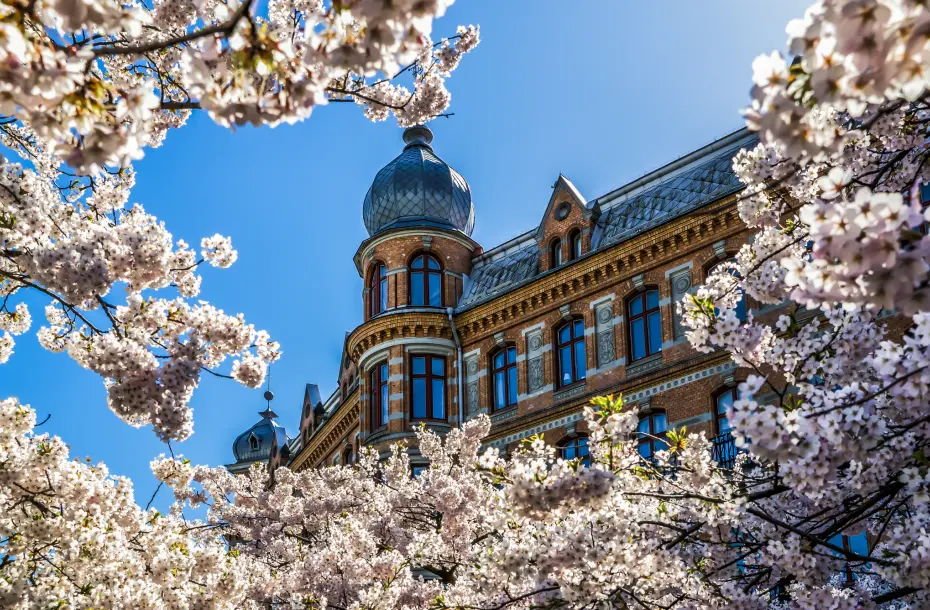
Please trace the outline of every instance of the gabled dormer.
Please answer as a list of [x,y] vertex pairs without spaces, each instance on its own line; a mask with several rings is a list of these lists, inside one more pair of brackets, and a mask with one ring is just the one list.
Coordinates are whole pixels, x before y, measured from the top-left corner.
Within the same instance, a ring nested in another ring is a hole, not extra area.
[[358,386],[359,381],[358,376],[358,370],[354,361],[350,358],[348,350],[348,339],[351,333],[347,332],[344,338],[344,345],[341,360],[338,379],[340,398],[341,401],[345,401]]
[[317,384],[306,384],[301,414],[300,432],[303,445],[307,443],[315,430],[321,422],[323,412],[323,405]]
[[553,186],[553,191],[536,235],[540,251],[540,271],[544,272],[581,257],[590,251],[592,231],[598,215],[596,207],[589,207],[580,192],[568,178],[561,174]]

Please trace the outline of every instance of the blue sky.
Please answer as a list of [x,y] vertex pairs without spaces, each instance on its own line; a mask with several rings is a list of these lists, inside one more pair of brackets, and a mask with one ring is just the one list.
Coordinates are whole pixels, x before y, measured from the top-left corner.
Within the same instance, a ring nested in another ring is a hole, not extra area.
[[[809,0],[593,1],[582,2],[461,0],[436,25],[436,35],[452,33],[458,24],[480,24],[482,41],[449,80],[454,117],[433,121],[434,150],[470,182],[476,210],[475,239],[488,249],[538,224],[558,173],[568,176],[589,200],[743,125],[738,110],[747,102],[754,56],[784,46],[786,21],[801,16]],[[217,232],[231,236],[240,258],[230,270],[205,269],[202,296],[228,312],[245,312],[247,319],[282,343],[284,357],[273,370],[274,408],[289,431],[296,427],[305,383],[318,383],[324,396],[333,391],[344,334],[361,320],[361,282],[351,258],[366,234],[361,217],[361,203],[375,173],[402,150],[401,132],[393,122],[370,124],[354,106],[338,104],[318,109],[310,119],[294,126],[228,131],[215,126],[206,115],[198,115],[137,164],[137,185],[131,197],[164,220],[176,237],[194,243]],[[134,478],[138,502],[146,503],[156,484],[147,467],[151,457],[167,450],[149,429],[135,430],[120,422],[106,407],[103,383],[65,356],[43,351],[35,341],[34,332],[19,337],[14,358],[0,369],[0,397],[15,396],[51,417],[44,429],[64,437],[75,454],[105,461],[113,472]],[[196,462],[217,465],[232,461],[231,440],[256,421],[264,403],[260,392],[207,376],[194,396],[195,435],[174,448]],[[170,496],[163,492],[156,505],[166,506]],[[42,320],[42,308],[33,306],[33,318]]]

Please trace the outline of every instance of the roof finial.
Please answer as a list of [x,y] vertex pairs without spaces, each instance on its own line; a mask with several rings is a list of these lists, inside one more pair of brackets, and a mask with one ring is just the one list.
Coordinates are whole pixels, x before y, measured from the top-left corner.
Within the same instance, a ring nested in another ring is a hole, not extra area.
[[405,149],[414,146],[422,146],[431,149],[430,144],[433,139],[433,135],[430,129],[424,125],[415,125],[406,128],[403,134],[403,139],[406,144]]
[[265,391],[263,396],[267,402],[267,406],[266,410],[259,413],[263,418],[273,419],[279,416],[271,409],[271,402],[274,398],[274,393],[270,390],[271,374],[271,365],[269,365],[267,377],[266,391]]

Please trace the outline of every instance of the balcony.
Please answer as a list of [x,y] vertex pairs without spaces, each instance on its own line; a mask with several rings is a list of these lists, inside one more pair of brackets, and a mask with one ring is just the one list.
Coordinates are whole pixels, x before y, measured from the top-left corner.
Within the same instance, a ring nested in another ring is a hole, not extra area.
[[737,455],[745,450],[737,447],[735,443],[735,437],[728,431],[713,437],[712,459],[722,468],[728,469],[733,468]]

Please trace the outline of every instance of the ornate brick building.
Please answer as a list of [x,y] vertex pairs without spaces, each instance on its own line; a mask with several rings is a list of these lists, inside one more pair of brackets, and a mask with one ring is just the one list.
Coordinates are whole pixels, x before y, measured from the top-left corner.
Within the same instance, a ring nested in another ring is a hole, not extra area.
[[[406,439],[415,470],[421,466],[413,430],[422,423],[441,432],[484,412],[494,423],[485,443],[508,450],[525,437],[541,433],[568,457],[587,454],[582,408],[596,395],[621,393],[641,416],[641,429],[661,438],[665,430],[684,426],[716,436],[722,458],[732,449],[724,407],[734,397],[736,370],[724,353],[695,353],[685,338],[673,304],[702,283],[715,264],[732,256],[750,236],[736,212],[735,197],[742,187],[730,167],[737,150],[755,143],[752,135],[742,129],[593,200],[583,196],[567,177],[559,175],[536,228],[486,251],[471,238],[476,216],[467,181],[434,153],[429,129],[417,126],[404,131],[405,150],[378,173],[364,201],[364,221],[370,237],[361,243],[354,259],[363,284],[364,321],[346,335],[336,391],[323,402],[315,385],[307,385],[298,435],[282,451],[294,469],[352,462],[363,444],[386,454],[393,443]],[[640,449],[645,455],[655,450],[654,441],[642,438]],[[247,452],[248,433],[237,441],[240,452]]]

